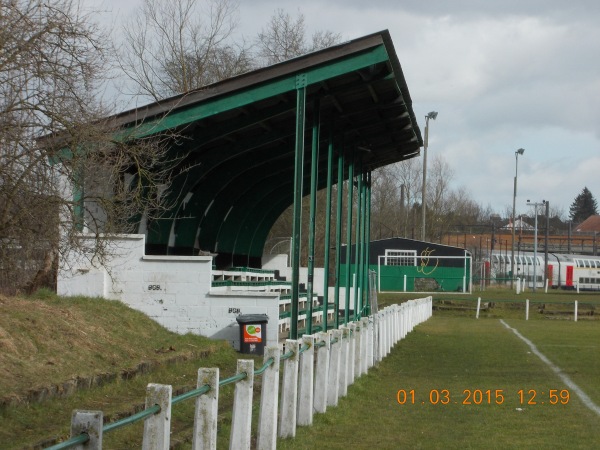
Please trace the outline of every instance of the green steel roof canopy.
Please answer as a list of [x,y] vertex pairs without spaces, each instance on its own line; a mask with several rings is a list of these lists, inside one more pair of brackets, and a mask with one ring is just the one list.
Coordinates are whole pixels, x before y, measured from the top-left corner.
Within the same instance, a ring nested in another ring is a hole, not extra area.
[[[306,123],[310,125],[317,105],[320,113],[320,149],[326,149],[329,135],[334,137],[336,151],[360,150],[363,172],[418,155],[422,141],[408,89],[388,31],[384,31],[219,82],[201,89],[114,116],[118,125],[127,128],[136,125],[135,137],[146,137],[166,131],[176,131],[180,137],[172,147],[174,153],[188,155],[182,164],[188,168],[175,178],[169,192],[175,206],[160,218],[147,224],[147,252],[157,254],[196,254],[198,250],[217,253],[216,266],[242,265],[259,266],[265,240],[274,222],[286,208],[293,204],[294,160],[296,129],[296,92],[299,87],[306,87]],[[304,163],[304,195],[310,191],[310,129],[308,125]],[[318,188],[326,187],[327,152],[322,150],[319,157]],[[346,176],[349,156],[345,156]]]

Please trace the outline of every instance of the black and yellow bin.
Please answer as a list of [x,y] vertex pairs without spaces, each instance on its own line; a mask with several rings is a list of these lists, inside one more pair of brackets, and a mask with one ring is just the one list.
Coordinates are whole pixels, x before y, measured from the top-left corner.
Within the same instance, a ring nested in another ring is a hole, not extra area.
[[263,355],[267,337],[267,332],[268,314],[244,314],[236,317],[240,331],[240,353],[249,354]]

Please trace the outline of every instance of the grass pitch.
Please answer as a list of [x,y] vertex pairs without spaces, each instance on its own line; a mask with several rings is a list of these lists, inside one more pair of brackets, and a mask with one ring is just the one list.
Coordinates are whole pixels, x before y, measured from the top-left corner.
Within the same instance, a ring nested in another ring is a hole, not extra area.
[[[350,387],[348,396],[324,415],[316,415],[313,427],[299,429],[294,440],[279,440],[280,449],[339,448],[360,448],[463,449],[596,448],[600,439],[599,416],[587,408],[531,350],[497,319],[478,319],[450,315],[440,312],[409,334],[405,340],[400,341],[386,359]],[[595,401],[600,403],[600,388],[596,382],[600,360],[600,328],[597,322],[538,321],[534,322],[514,319],[507,322],[536,344],[541,352],[557,365]],[[405,404],[398,404],[398,391],[402,391],[399,399]]]

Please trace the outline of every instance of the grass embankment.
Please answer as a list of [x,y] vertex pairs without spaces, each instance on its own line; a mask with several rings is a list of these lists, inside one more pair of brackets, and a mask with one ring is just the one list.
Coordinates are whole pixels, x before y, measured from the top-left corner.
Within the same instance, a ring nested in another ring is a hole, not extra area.
[[[3,450],[32,446],[41,442],[52,444],[55,439],[68,437],[71,413],[76,409],[101,410],[110,421],[130,415],[143,408],[146,385],[151,382],[173,385],[174,391],[195,388],[198,367],[221,367],[222,378],[234,374],[238,354],[226,343],[192,335],[181,336],[166,330],[142,314],[127,307],[120,302],[97,299],[75,298],[63,299],[48,294],[35,298],[0,298],[0,398],[4,404],[0,409],[0,446]],[[186,401],[173,408],[173,442],[187,442],[192,434],[190,419],[193,415],[193,401]],[[142,427],[140,423],[105,435],[105,448],[137,448],[141,446]],[[227,389],[223,389],[223,420],[230,414],[227,404],[231,396]],[[92,384],[92,388],[78,390],[74,387]]]
[[[299,428],[295,440],[279,441],[279,449],[341,448],[416,449],[551,448],[560,449],[595,448],[600,440],[598,416],[583,405],[572,391],[567,404],[563,404],[568,387],[520,340],[497,319],[478,320],[439,312],[398,343],[386,359],[350,387],[348,396],[340,400],[338,407],[329,409],[326,415],[316,415],[313,427]],[[533,322],[509,318],[508,323],[534,342],[553,363],[559,366],[596,402],[600,403],[600,390],[597,384],[597,376],[600,365],[600,328],[598,322],[539,321]],[[555,395],[563,395],[556,404],[550,404],[550,389],[556,389]],[[403,405],[398,403],[397,394],[400,389],[408,394]],[[536,404],[528,404],[535,390]],[[523,404],[518,393],[523,390]]]

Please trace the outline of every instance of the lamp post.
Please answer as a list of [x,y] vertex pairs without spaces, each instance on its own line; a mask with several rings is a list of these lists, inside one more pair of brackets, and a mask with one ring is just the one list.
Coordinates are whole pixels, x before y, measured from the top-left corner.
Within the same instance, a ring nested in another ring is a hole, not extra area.
[[527,200],[527,204],[530,206],[534,206],[534,211],[535,216],[534,223],[534,247],[533,270],[533,292],[537,291],[536,290],[537,280],[537,273],[536,269],[537,265],[537,240],[538,222],[537,217],[538,219],[537,207],[547,204],[543,199],[541,203],[537,202],[530,202],[530,200]]
[[515,153],[515,170],[514,185],[513,200],[512,223],[512,231],[511,254],[511,290],[514,286],[515,266],[514,252],[515,232],[515,212],[516,206],[517,184],[518,162],[518,156],[523,154],[525,150],[523,148],[519,148]]
[[424,141],[423,164],[423,174],[422,197],[422,225],[421,240],[425,242],[426,215],[426,182],[427,160],[428,136],[429,119],[435,120],[438,114],[439,113],[435,111],[431,111],[425,116],[426,122],[425,126]]

